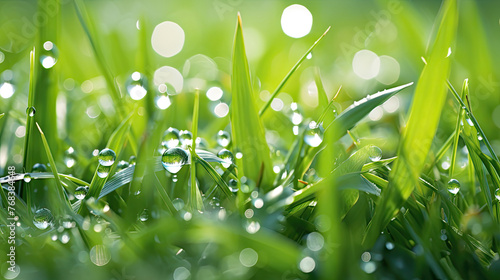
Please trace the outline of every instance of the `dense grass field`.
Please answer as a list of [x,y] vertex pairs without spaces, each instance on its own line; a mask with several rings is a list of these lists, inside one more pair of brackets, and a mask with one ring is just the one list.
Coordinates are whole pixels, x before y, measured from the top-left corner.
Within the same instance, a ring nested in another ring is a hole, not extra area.
[[498,279],[500,272],[500,107],[499,57],[500,39],[499,3],[492,1],[455,0],[431,1],[374,0],[370,1],[247,1],[239,0],[183,1],[0,0],[0,246],[0,274],[6,279],[486,279]]

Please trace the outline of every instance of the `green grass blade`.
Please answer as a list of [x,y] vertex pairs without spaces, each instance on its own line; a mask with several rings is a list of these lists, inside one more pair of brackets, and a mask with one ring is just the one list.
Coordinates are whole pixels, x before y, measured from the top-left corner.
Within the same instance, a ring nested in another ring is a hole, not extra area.
[[442,17],[438,33],[428,59],[419,79],[415,93],[407,125],[403,133],[401,142],[399,147],[398,156],[390,176],[388,188],[383,192],[364,240],[365,245],[372,246],[382,231],[413,191],[423,167],[438,125],[443,105],[446,98],[446,81],[449,73],[450,63],[448,51],[454,41],[458,18],[457,4],[455,0],[447,0],[442,7]]
[[[126,119],[122,121],[122,123],[118,126],[109,139],[106,147],[115,151],[117,158],[119,158],[120,153],[122,149],[124,143],[126,139],[127,133],[131,125],[133,118],[134,112],[132,112]],[[100,178],[97,174],[97,169],[94,174],[93,178],[90,184],[88,193],[86,198],[90,198],[92,197],[96,199],[98,198],[104,185],[109,177],[104,178]],[[113,168],[109,171],[112,172]]]
[[[237,161],[238,169],[238,177],[245,176],[257,183],[262,176],[262,182],[261,187],[266,191],[271,190],[273,178],[272,163],[270,156],[270,151],[265,138],[264,129],[256,110],[254,96],[250,82],[250,73],[244,43],[241,18],[238,14],[238,19],[234,42],[232,62],[232,75],[231,79],[232,95],[231,113],[232,137],[235,150],[242,153],[243,157]],[[264,171],[262,175],[260,169],[263,164]]]
[[[203,211],[203,201],[201,197],[201,194],[196,182],[196,161],[194,160],[197,156],[194,148],[190,148],[190,155],[191,159],[190,172],[191,185],[190,192],[190,199],[191,207],[192,211]],[[192,142],[195,147],[196,142],[198,127],[199,105],[199,90],[196,90],[195,93],[194,105],[192,123],[192,132],[193,142]]]
[[[460,132],[460,122],[462,121],[463,117],[464,110],[460,105],[458,112],[456,124],[455,129],[455,135],[453,139],[453,145],[452,154],[449,171],[449,178],[453,178],[455,167],[458,144],[458,143]],[[468,95],[469,88],[468,87],[468,80],[467,78],[464,82],[462,92],[462,98]]]
[[[30,156],[30,143],[32,140],[31,134],[32,135],[34,119],[27,114],[26,127],[26,131],[24,147],[23,164],[23,171],[27,171],[30,166],[31,166],[32,160]],[[29,81],[28,104],[28,109],[34,105],[34,75],[36,59],[35,52],[34,47],[30,54],[30,66]],[[20,197],[25,199],[29,209],[33,207],[31,199],[31,189],[24,190],[25,183],[21,182],[19,193]]]
[[321,79],[321,75],[318,67],[315,70],[315,82],[318,92],[318,99],[320,108],[325,109],[329,106],[328,97],[326,91],[325,91],[323,83]]
[[39,131],[46,154],[50,164],[50,168],[54,176],[55,181],[56,185],[56,192],[58,200],[52,204],[54,209],[56,210],[55,213],[62,214],[70,208],[69,201],[64,193],[64,188],[57,171],[56,165],[46,138],[40,126],[36,122],[36,125]]
[[232,198],[232,193],[229,187],[225,181],[209,163],[202,158],[201,157],[197,157],[197,159],[196,159],[206,171],[222,191],[228,198]]
[[259,112],[259,116],[262,116],[267,109],[271,104],[273,100],[280,92],[288,80],[292,75],[298,68],[306,58],[308,54],[312,51],[328,32],[330,30],[330,26],[327,29],[315,42],[306,52],[292,68],[287,74],[274,91],[271,95],[270,99],[266,102]]

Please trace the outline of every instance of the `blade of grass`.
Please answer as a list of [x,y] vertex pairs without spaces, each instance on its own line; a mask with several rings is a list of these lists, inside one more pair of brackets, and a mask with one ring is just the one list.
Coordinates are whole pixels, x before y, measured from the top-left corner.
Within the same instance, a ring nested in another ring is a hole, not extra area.
[[[33,127],[34,119],[27,113],[26,127],[26,131],[24,147],[23,166],[23,171],[27,171],[29,166],[31,165],[30,148],[31,138]],[[29,81],[28,104],[28,109],[34,105],[34,79],[35,63],[36,59],[35,54],[35,48],[30,52],[30,68]],[[28,206],[28,209],[32,209],[31,192],[29,188],[26,191],[24,188],[26,184],[22,181],[20,185],[18,196],[25,199]],[[28,213],[29,215],[32,213]]]
[[395,165],[390,175],[389,185],[382,194],[364,238],[363,244],[369,248],[374,244],[380,233],[387,225],[391,219],[413,191],[423,167],[438,125],[443,105],[446,98],[446,81],[449,73],[450,63],[448,52],[450,47],[454,41],[458,18],[457,4],[455,0],[446,0],[441,8],[442,16],[438,33],[428,59],[420,77],[415,93],[407,125],[404,130]]
[[238,177],[245,176],[255,182],[259,181],[261,165],[264,165],[263,179],[261,186],[265,192],[271,190],[273,177],[272,162],[270,156],[270,151],[265,138],[264,129],[256,110],[254,96],[250,82],[250,72],[245,50],[242,27],[241,16],[238,14],[237,26],[234,39],[231,82],[232,92],[231,116],[232,134],[233,143],[236,151],[242,153],[243,157],[237,160],[238,164]]
[[[464,112],[464,107],[463,109],[460,105],[458,112],[456,124],[454,134],[455,132],[455,135],[453,141],[453,145],[452,154],[449,171],[449,175],[450,179],[453,178],[455,167],[458,144],[458,143],[460,132],[460,122],[462,121]],[[462,98],[468,95],[469,88],[468,87],[468,79],[465,79],[464,82],[462,90]]]
[[70,212],[67,210],[71,209],[69,201],[64,193],[64,188],[59,177],[59,173],[57,171],[56,165],[46,138],[40,126],[36,122],[36,125],[40,133],[40,134],[46,154],[50,164],[50,168],[54,176],[56,187],[57,200],[55,202],[52,206],[56,213],[60,215],[64,214],[66,212]]
[[329,31],[331,27],[328,27],[327,29],[315,42],[306,52],[292,68],[283,79],[278,86],[271,95],[270,99],[264,105],[259,112],[259,117],[261,117],[270,105],[275,97],[279,94],[281,90],[292,75],[298,68],[306,58],[308,54],[312,51],[328,32]]
[[[191,171],[190,175],[191,179],[190,198],[190,202],[192,211],[203,211],[203,201],[201,197],[201,194],[196,182],[196,161],[194,160],[197,156],[194,147],[192,148],[190,148],[190,154],[191,160],[190,171]],[[199,90],[195,90],[195,95],[193,112],[192,125],[192,139],[193,146],[197,145],[196,144],[197,134],[198,128],[199,106]]]

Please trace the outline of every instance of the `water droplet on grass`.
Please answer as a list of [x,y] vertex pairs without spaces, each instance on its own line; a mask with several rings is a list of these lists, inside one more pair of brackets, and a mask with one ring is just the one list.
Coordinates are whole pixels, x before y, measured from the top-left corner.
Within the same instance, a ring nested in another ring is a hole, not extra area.
[[117,172],[119,172],[128,167],[129,167],[129,163],[126,161],[122,160],[118,162],[117,165]]
[[135,72],[131,74],[131,75],[127,80],[126,85],[126,89],[130,97],[134,100],[141,100],[147,93],[147,81],[146,77],[142,74],[138,72]]
[[223,167],[228,168],[234,161],[234,156],[231,151],[230,151],[226,149],[223,149],[219,151],[217,155],[219,158],[223,160],[223,162],[221,163]]
[[106,178],[109,174],[111,167],[112,166],[108,166],[100,165],[97,168],[97,173],[98,177],[102,178]]
[[455,195],[459,192],[460,188],[460,183],[459,181],[455,179],[451,179],[448,183],[448,190],[451,194]]
[[35,212],[33,220],[33,224],[39,229],[44,230],[46,229],[53,224],[53,216],[51,212],[51,211],[46,208],[41,208]]
[[309,124],[308,128],[305,133],[304,137],[304,141],[310,146],[313,147],[317,147],[322,143],[324,134],[324,130],[321,124],[317,124],[316,122],[312,121]]
[[183,147],[191,146],[193,141],[192,141],[193,136],[191,132],[187,130],[183,130],[179,132],[179,136],[180,142]]
[[43,48],[41,49],[40,58],[40,62],[44,68],[49,69],[53,67],[56,63],[58,59],[59,55],[59,52],[57,48],[54,43],[50,41],[46,41],[43,45]]
[[103,166],[112,166],[116,158],[116,153],[112,150],[108,148],[106,148],[100,151],[98,156],[99,164]]
[[23,178],[26,183],[29,183],[32,179],[32,178],[27,172],[24,176],[24,178]]
[[230,142],[230,136],[229,132],[222,130],[220,130],[217,135],[217,142],[220,146],[224,147],[224,148],[228,146]]
[[382,157],[382,151],[379,147],[375,146],[372,146],[369,150],[369,156],[370,160],[375,161],[380,161]]
[[162,158],[162,164],[167,171],[173,174],[175,174],[179,172],[183,165],[185,165],[188,161],[189,156],[187,152],[184,150],[180,148],[176,147],[169,149],[163,153]]
[[28,107],[26,111],[26,113],[29,117],[33,117],[35,115],[36,111],[35,107],[31,106],[32,107]]
[[500,188],[498,188],[496,189],[494,194],[496,199],[500,201]]
[[234,193],[238,191],[238,181],[234,179],[230,179],[228,183],[229,189]]
[[177,211],[179,211],[183,209],[185,205],[184,201],[180,198],[176,198],[172,201],[173,205]]
[[45,172],[47,171],[47,167],[43,164],[39,163],[35,163],[33,166],[32,171],[35,172]]
[[148,209],[144,209],[139,215],[138,219],[143,222],[146,222],[149,218],[150,216],[149,211]]
[[166,149],[172,148],[178,146],[179,142],[179,130],[175,129],[177,128],[169,127],[164,133],[162,142],[162,146]]
[[75,189],[74,195],[76,199],[80,200],[84,199],[88,192],[89,188],[86,186],[80,186]]

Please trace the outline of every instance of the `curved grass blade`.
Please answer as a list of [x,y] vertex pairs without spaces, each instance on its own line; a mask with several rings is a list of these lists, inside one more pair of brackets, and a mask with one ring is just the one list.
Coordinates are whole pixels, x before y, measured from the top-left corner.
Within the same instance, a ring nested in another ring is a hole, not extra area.
[[420,77],[417,86],[407,125],[403,133],[396,161],[389,178],[389,186],[383,192],[365,236],[363,243],[369,247],[373,245],[383,229],[397,212],[413,191],[422,170],[439,122],[441,112],[446,96],[446,82],[450,68],[450,59],[448,53],[450,47],[454,40],[458,21],[458,12],[456,0],[447,0],[443,5],[438,33],[428,59]]
[[292,68],[287,74],[274,91],[271,95],[270,99],[267,101],[259,112],[259,116],[260,118],[271,104],[273,100],[279,93],[293,73],[294,73],[306,58],[307,56],[316,46],[328,32],[329,31],[331,27],[328,27],[327,29],[315,42],[306,52]]
[[[195,151],[195,148],[190,148],[190,156],[191,160],[190,171],[191,182],[190,195],[190,202],[192,211],[196,210],[201,211],[203,210],[203,201],[201,197],[201,194],[196,182],[196,162],[192,159],[198,158]],[[198,124],[199,108],[199,90],[195,90],[195,95],[193,112],[192,125],[192,137],[194,145],[197,145],[195,144],[197,137]]]
[[[238,14],[237,26],[234,39],[232,63],[232,74],[231,79],[232,95],[231,114],[232,136],[235,150],[242,153],[243,157],[237,161],[239,168],[238,177],[244,176],[258,183],[260,176],[263,180],[261,186],[264,191],[269,191],[272,187],[272,183],[274,174],[272,170],[272,162],[270,156],[270,151],[265,138],[264,129],[263,125],[257,113],[254,96],[250,82],[250,72],[245,50],[242,27],[241,16]],[[262,175],[260,169],[263,164],[265,168]]]
[[35,123],[39,131],[46,154],[50,164],[50,168],[52,171],[55,180],[56,186],[56,196],[59,202],[53,204],[53,208],[56,213],[62,214],[69,209],[70,209],[70,205],[69,201],[64,193],[64,188],[59,177],[59,173],[57,172],[57,168],[51,152],[48,143],[44,134],[38,123]]

